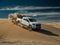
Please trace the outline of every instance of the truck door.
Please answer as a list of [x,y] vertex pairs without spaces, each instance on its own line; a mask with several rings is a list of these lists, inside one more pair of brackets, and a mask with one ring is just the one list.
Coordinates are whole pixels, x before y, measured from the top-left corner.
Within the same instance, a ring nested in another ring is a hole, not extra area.
[[29,23],[28,19],[23,19],[22,23],[27,26],[29,25]]

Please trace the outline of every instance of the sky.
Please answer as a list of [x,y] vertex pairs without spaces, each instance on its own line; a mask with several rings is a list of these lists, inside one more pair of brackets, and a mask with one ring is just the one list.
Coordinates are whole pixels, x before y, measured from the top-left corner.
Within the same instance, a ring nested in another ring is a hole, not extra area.
[[60,6],[60,0],[0,0],[0,7],[13,6]]

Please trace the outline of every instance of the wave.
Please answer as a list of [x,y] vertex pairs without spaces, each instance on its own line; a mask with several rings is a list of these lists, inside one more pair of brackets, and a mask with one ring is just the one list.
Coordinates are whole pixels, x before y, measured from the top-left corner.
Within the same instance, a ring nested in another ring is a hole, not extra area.
[[60,12],[44,12],[46,13],[40,12],[27,12],[23,13],[19,12],[15,12],[15,13],[19,13],[25,15],[35,15],[33,16],[40,15],[60,15]]
[[60,7],[45,7],[33,6],[24,6],[26,7],[22,6],[17,6],[13,7],[4,7],[0,8],[0,10],[32,10],[43,9],[55,9],[60,8]]
[[[36,15],[39,20],[48,20],[51,19],[51,20],[56,20],[57,19],[57,20],[60,20],[60,11],[58,11],[60,9],[60,7],[39,7],[39,6],[26,6],[25,8],[24,6],[15,6],[15,7],[2,7],[2,8],[0,8],[0,17],[3,17],[4,14],[4,17],[8,17],[8,14],[10,14],[10,13],[20,13],[20,14],[27,15],[27,16],[31,16],[32,15],[34,18]],[[29,11],[29,10],[34,10],[34,12],[33,11]],[[52,10],[52,9],[56,9],[56,10]],[[40,11],[37,11],[37,10],[40,10]],[[41,10],[43,10],[42,12]],[[48,10],[45,10],[48,9]],[[57,10],[57,9],[59,9]],[[36,10],[36,11],[35,11]],[[41,12],[40,11],[41,11]],[[43,12],[44,11],[44,12]],[[55,11],[55,12],[54,12]]]

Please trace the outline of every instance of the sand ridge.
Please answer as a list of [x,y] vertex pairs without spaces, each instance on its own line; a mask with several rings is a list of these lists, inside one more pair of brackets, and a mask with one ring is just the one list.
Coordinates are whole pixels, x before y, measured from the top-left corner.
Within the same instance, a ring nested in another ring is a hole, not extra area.
[[[41,31],[41,32],[34,31],[30,31],[21,27],[16,25],[11,22],[11,20],[5,19],[0,19],[0,39],[15,40],[31,40],[38,41],[44,43],[51,44],[55,45],[53,44],[59,45],[60,43],[60,34],[59,36],[53,35],[49,35],[48,32],[49,31],[44,31],[46,32],[45,35],[43,31],[45,30]],[[57,35],[58,35],[58,34],[57,33]]]

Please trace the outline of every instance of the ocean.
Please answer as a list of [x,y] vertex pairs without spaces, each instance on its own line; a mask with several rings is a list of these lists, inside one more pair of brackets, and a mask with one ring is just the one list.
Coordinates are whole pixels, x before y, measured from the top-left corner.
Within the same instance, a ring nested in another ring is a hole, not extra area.
[[44,21],[53,22],[57,22],[58,21],[59,23],[60,19],[60,1],[56,0],[58,1],[54,0],[8,0],[4,1],[6,0],[1,0],[0,3],[0,18],[8,18],[8,15],[12,13],[17,13],[26,15],[31,16],[35,18],[39,21],[41,22]]

